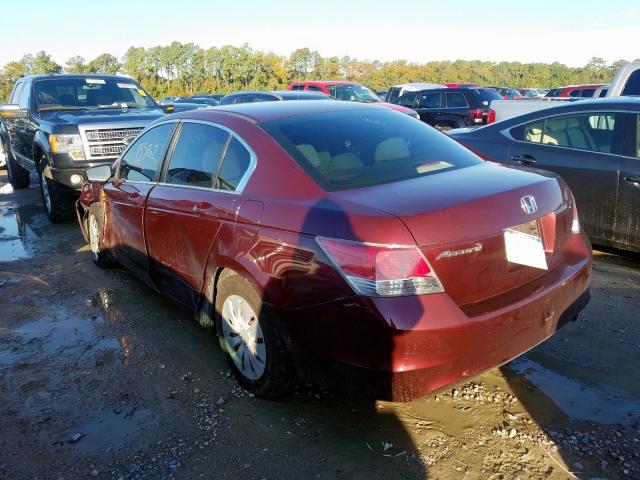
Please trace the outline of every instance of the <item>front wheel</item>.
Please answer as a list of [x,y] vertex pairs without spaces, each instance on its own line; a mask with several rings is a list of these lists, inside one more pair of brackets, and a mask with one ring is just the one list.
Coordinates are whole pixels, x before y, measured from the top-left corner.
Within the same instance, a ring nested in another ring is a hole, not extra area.
[[45,174],[46,164],[42,159],[38,168],[38,175],[43,203],[50,221],[56,223],[73,217],[73,202],[68,194],[64,193],[56,182],[47,178]]
[[227,355],[235,376],[241,385],[250,392],[261,397],[274,397],[286,393],[290,388],[294,379],[293,366],[276,323],[278,318],[262,302],[255,289],[239,275],[233,274],[221,279],[218,284],[215,304],[217,333],[222,347]]
[[115,266],[115,262],[108,251],[101,247],[101,243],[100,241],[104,224],[104,217],[101,209],[98,204],[92,204],[87,218],[87,229],[92,256],[95,264],[102,268],[110,268]]

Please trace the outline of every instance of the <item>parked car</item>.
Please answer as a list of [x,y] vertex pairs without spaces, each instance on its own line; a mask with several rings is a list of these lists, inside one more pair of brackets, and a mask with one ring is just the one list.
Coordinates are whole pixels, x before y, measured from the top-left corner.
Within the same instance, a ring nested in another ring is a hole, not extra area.
[[189,102],[207,106],[215,106],[219,105],[220,101],[210,97],[202,97],[192,96],[184,99],[180,99],[176,101],[178,103],[183,102],[187,103]]
[[619,70],[611,83],[606,96],[610,97],[621,96],[640,96],[640,63],[630,63],[624,66]]
[[329,95],[337,100],[358,102],[363,103],[376,103],[382,107],[392,109],[409,115],[418,119],[417,113],[410,109],[395,104],[383,102],[380,98],[367,88],[357,83],[345,81],[304,81],[302,82],[293,82],[288,86],[288,90],[297,91],[320,92]]
[[620,98],[589,100],[559,105],[516,117],[473,131],[450,132],[455,138],[477,152],[495,161],[549,170],[562,176],[574,193],[583,227],[594,243],[640,252],[640,125],[640,98]]
[[12,92],[9,105],[0,105],[0,137],[7,155],[9,181],[14,188],[26,188],[30,182],[30,172],[36,173],[40,183],[43,200],[49,219],[55,222],[71,217],[74,211],[73,206],[85,177],[85,169],[94,165],[112,163],[125,147],[127,140],[138,134],[147,124],[165,113],[142,87],[130,78],[110,75],[88,75],[64,74],[27,76],[18,80]]
[[225,94],[213,93],[197,93],[199,94],[194,94],[190,97],[193,98],[208,98],[213,99],[219,101],[221,98],[225,96]]
[[518,91],[522,96],[523,99],[538,99],[543,97],[544,95],[538,89],[532,88],[522,88],[518,89]]
[[112,167],[92,169],[78,204],[80,224],[97,264],[106,266],[114,261],[136,273],[153,288],[193,310],[204,325],[215,327],[234,374],[244,387],[258,396],[274,396],[287,390],[294,376],[347,386],[383,398],[406,401],[500,365],[545,340],[581,310],[589,298],[591,251],[586,237],[580,233],[572,196],[565,184],[553,175],[515,169],[484,161],[453,140],[422,123],[378,106],[343,102],[262,102],[190,111],[162,118],[146,129]]
[[450,83],[443,83],[442,85],[450,88],[454,88],[469,87],[474,88],[478,87],[478,83],[466,82],[454,82]]
[[264,102],[269,101],[306,100],[333,100],[332,98],[322,93],[291,91],[245,91],[241,92],[235,92],[224,96],[220,101],[220,105],[226,105],[246,103]]
[[596,90],[600,93],[603,87],[609,87],[605,84],[590,84],[588,85],[573,85],[552,89],[544,96],[547,98],[568,99],[591,98],[596,97]]
[[407,83],[393,86],[389,89],[385,98],[385,102],[394,103],[396,99],[408,92],[418,91],[432,89],[440,89],[444,87],[443,85],[439,84],[423,82],[416,82],[412,83]]
[[509,87],[499,87],[491,86],[493,87],[488,87],[496,90],[504,100],[522,100],[522,95],[516,89]]
[[171,104],[177,100],[178,99],[182,98],[183,97],[175,96],[169,96],[165,97],[158,102],[160,106],[161,105],[167,105]]
[[378,90],[374,92],[376,93],[376,94],[382,101],[386,101],[385,100],[388,90]]
[[440,130],[445,131],[461,127],[491,123],[495,120],[495,113],[490,106],[492,101],[501,99],[500,95],[493,89],[487,88],[449,88],[445,87],[440,89],[431,89],[406,93],[394,102],[398,104],[414,110],[418,113],[420,120]]

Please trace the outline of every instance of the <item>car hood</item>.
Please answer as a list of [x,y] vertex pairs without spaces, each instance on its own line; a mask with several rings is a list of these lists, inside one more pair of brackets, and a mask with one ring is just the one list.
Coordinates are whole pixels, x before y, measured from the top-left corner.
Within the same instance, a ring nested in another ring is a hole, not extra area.
[[113,109],[95,110],[49,111],[39,112],[39,117],[43,120],[58,124],[76,125],[81,124],[98,124],[116,122],[150,122],[166,114],[162,110],[153,108],[154,109]]

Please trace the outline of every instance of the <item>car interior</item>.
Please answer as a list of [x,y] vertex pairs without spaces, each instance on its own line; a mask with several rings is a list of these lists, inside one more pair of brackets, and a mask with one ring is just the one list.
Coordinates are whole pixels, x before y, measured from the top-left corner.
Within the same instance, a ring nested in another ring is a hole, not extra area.
[[615,120],[614,115],[572,115],[546,119],[544,122],[536,122],[525,126],[525,141],[529,142],[546,144],[605,153],[610,153],[612,144]]

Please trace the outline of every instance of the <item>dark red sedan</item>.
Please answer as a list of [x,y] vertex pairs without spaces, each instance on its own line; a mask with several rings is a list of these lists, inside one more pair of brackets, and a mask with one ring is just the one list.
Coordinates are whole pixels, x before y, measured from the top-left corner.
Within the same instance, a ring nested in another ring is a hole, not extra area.
[[381,398],[408,401],[508,361],[548,338],[565,322],[575,317],[589,299],[591,247],[580,229],[571,191],[554,175],[485,162],[445,135],[401,113],[362,104],[330,101],[291,102],[245,104],[190,111],[161,118],[140,134],[114,165],[92,168],[77,205],[80,223],[98,265],[107,266],[116,262],[132,271],[156,290],[195,311],[201,324],[215,328],[239,382],[256,395],[271,396],[284,392],[296,376],[359,387]]

